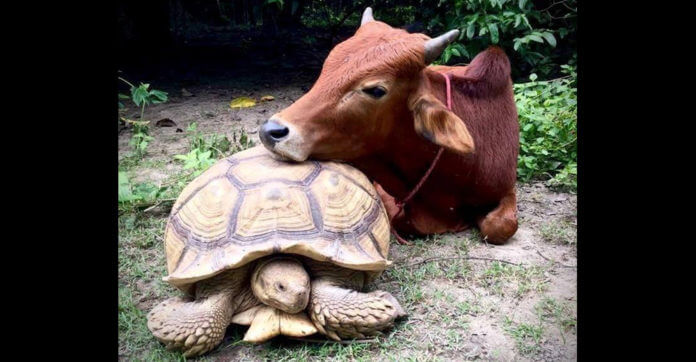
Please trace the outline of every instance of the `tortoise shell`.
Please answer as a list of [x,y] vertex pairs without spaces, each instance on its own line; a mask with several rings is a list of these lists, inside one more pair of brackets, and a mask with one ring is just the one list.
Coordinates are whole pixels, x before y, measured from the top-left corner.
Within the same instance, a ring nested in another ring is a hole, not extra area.
[[264,256],[276,253],[294,254],[352,269],[379,272],[385,269],[391,262],[387,260],[390,230],[387,213],[375,189],[365,175],[351,166],[342,163],[310,161],[302,163],[289,163],[274,159],[266,149],[259,146],[220,160],[194,180],[184,189],[173,206],[165,231],[165,247],[169,275],[163,279],[186,292],[194,282],[211,277],[225,270],[237,268]]

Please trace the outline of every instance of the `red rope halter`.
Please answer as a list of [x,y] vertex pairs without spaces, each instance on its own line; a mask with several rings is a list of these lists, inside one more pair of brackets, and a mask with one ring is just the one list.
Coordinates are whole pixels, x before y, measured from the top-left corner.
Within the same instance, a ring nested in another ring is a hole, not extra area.
[[[410,242],[402,238],[394,229],[392,221],[404,211],[405,204],[411,200],[420,189],[433,171],[439,160],[444,150],[441,146],[427,171],[416,185],[404,199],[396,203],[396,205],[399,210],[394,214],[390,220],[391,230],[397,241],[399,243],[403,245],[413,245]],[[445,77],[446,85],[447,109],[451,111],[451,90],[450,75],[447,73],[440,73]]]

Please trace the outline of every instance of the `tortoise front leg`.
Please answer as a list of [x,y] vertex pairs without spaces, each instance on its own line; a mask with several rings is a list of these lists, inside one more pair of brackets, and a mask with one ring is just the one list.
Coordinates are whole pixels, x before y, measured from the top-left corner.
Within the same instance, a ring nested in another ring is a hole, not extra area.
[[353,338],[363,338],[367,336],[374,335],[383,330],[392,326],[395,319],[406,315],[405,311],[390,293],[382,291],[376,291],[368,293],[362,293],[355,290],[342,287],[340,283],[329,277],[322,277],[312,281],[312,288],[308,313],[318,330],[332,339],[337,340]]
[[232,315],[232,295],[224,292],[201,300],[190,301],[180,297],[169,298],[152,309],[148,315],[148,327],[155,337],[166,345],[168,349],[178,349],[182,351],[184,356],[189,357],[196,356],[210,351],[222,341],[227,327],[230,323]]
[[235,312],[243,311],[259,304],[251,292],[249,286],[242,283],[243,279],[247,274],[247,268],[243,268],[224,273],[208,280],[198,283],[195,300],[184,297],[177,297],[169,298],[153,308],[148,314],[147,326],[156,338],[167,346],[169,350],[177,349],[181,351],[185,357],[198,356],[215,348],[222,340]]

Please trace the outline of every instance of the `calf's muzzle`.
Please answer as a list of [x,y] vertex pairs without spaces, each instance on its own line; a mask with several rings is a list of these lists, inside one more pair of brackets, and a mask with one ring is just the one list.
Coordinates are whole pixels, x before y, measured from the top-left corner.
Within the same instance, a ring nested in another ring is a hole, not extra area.
[[261,125],[259,133],[260,138],[263,143],[268,147],[272,147],[278,142],[282,140],[287,137],[289,133],[289,129],[285,126],[278,123],[272,119],[268,119],[265,123]]

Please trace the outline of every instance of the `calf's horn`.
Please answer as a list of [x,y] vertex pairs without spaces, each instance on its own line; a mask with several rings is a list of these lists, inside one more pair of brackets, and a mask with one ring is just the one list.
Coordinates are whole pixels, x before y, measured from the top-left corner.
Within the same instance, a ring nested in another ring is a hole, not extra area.
[[371,7],[367,7],[364,11],[362,16],[361,25],[361,26],[368,22],[374,21],[374,20]]
[[435,38],[428,40],[425,44],[425,65],[429,64],[436,60],[441,54],[447,46],[447,45],[453,41],[458,37],[460,33],[458,29],[455,29],[450,31]]

